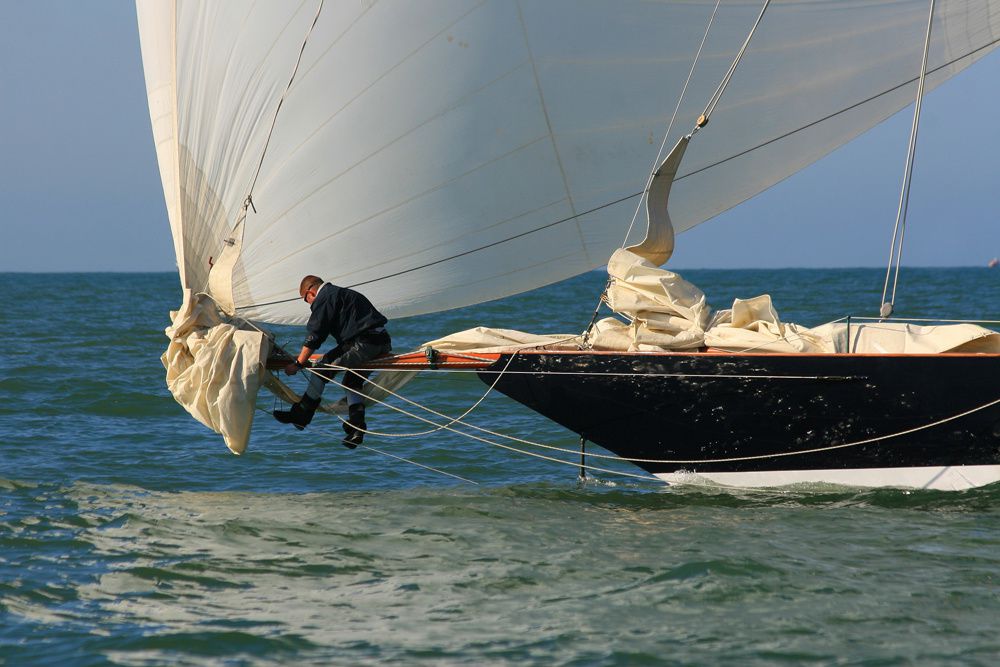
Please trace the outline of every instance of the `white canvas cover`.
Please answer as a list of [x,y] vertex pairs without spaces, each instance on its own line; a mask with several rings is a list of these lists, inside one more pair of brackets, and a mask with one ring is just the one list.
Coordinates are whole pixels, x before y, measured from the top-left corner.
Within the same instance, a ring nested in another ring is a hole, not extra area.
[[978,354],[1000,354],[1000,333],[973,324],[965,323],[938,325],[924,325],[902,322],[860,321],[849,325],[845,322],[836,322],[814,328],[810,331],[835,352],[865,354],[928,354],[951,353]]

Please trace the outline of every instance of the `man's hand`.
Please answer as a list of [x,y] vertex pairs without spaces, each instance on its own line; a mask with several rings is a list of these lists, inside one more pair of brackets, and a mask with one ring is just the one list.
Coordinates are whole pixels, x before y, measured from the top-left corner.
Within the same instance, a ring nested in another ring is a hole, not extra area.
[[307,366],[312,366],[310,358],[314,351],[313,349],[303,346],[303,347],[298,356],[284,368],[286,375],[291,376],[295,375],[298,371]]

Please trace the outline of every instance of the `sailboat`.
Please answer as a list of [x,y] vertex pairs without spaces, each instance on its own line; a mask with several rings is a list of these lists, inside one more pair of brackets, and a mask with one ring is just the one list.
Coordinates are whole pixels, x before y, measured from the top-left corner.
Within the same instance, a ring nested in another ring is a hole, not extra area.
[[[666,268],[676,235],[747,200],[869,130],[986,55],[1000,42],[1000,2],[988,0],[796,1],[651,3],[635,1],[477,0],[257,3],[136,0],[152,128],[184,297],[168,328],[167,382],[178,401],[239,454],[247,447],[257,393],[262,385],[293,401],[295,395],[266,369],[281,364],[266,324],[303,324],[308,314],[295,290],[306,273],[363,291],[390,319],[466,306],[530,290],[607,264],[610,279],[602,300],[617,316],[592,321],[583,335],[567,340],[484,330],[433,341],[418,353],[380,361],[382,371],[460,364],[477,370],[487,384],[667,482],[701,480],[748,487],[807,482],[955,489],[1000,481],[1000,399],[983,392],[1000,373],[1000,334],[969,322],[931,326],[892,320],[890,298],[877,319],[846,319],[811,329],[781,322],[766,294],[712,312],[700,290]],[[645,202],[647,225],[634,223]]]

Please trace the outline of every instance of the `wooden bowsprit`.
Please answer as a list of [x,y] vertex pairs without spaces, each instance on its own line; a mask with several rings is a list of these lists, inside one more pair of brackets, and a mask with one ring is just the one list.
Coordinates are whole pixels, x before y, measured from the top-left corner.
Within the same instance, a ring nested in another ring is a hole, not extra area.
[[[469,354],[458,352],[441,351],[430,348],[397,355],[388,355],[371,360],[360,370],[405,371],[451,369],[462,369],[479,370],[489,368],[501,357],[501,353],[483,353]],[[267,358],[266,369],[274,371],[280,370],[295,360],[282,350],[276,350]],[[310,357],[311,364],[318,365],[323,355],[315,354]]]

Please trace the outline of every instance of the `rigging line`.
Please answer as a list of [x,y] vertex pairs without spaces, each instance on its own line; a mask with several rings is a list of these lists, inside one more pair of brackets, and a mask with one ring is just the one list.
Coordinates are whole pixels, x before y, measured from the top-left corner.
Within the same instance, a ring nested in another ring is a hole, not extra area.
[[449,472],[432,467],[379,449],[364,444],[360,444],[355,446],[357,447],[369,450],[391,458],[397,459],[404,462],[423,468],[427,469],[440,474],[455,478],[474,485],[479,485],[479,482],[474,481]]
[[[459,416],[451,419],[446,426],[436,426],[435,428],[420,432],[404,433],[389,433],[365,430],[365,432],[378,436],[385,437],[405,438],[426,436],[441,430],[455,423],[459,422],[475,410],[487,397],[493,390],[517,354],[512,354],[503,369],[498,373],[496,378],[486,391],[475,403]],[[348,369],[358,376],[363,377],[358,371],[363,369]],[[367,378],[363,378],[368,382],[378,387],[378,385]]]
[[[507,242],[535,233],[618,204],[644,194],[640,191],[600,205],[582,212],[500,240],[421,265],[376,278],[348,285],[345,287],[353,288],[378,282],[420,270],[500,245]],[[297,301],[302,297],[295,296],[284,299],[248,305],[236,306],[236,310],[240,310]]]
[[[714,22],[721,0],[716,0],[715,6],[711,14],[700,44],[698,48],[681,91],[654,161],[645,185],[644,193],[648,192],[661,156],[686,93],[688,87]],[[642,199],[640,199],[621,246],[624,248],[632,231],[642,205]]]
[[[896,438],[929,429],[950,422],[991,407],[1000,403],[1000,398],[957,414],[929,423],[894,433],[869,438],[852,442],[789,452],[780,452],[767,454],[713,459],[681,460],[632,458],[614,455],[601,455],[594,452],[590,455],[600,458],[614,458],[634,463],[676,464],[680,465],[737,462],[796,456],[848,448]],[[530,441],[505,434],[491,431],[468,423],[457,421],[460,425],[497,437],[505,438],[518,443],[575,455],[577,451]],[[469,434],[450,427],[445,428],[450,431],[503,448],[571,465],[576,464],[524,451]],[[432,414],[446,418],[448,417],[433,410],[392,392],[388,393]],[[402,413],[428,423],[433,422],[381,401],[376,401]],[[608,470],[602,471],[617,474],[626,474]],[[339,386],[346,387],[338,382],[333,381]]]
[[[452,473],[399,456],[364,444],[359,444],[355,447],[375,452],[384,456],[396,459],[418,467],[426,469],[439,474],[458,479],[465,482],[475,485],[479,485],[479,483]],[[273,416],[273,412],[270,412],[262,408],[258,407],[256,409],[266,414]]]
[[[924,91],[935,4],[935,0],[930,0],[927,26],[918,86],[904,170],[904,174],[900,197],[890,250],[886,276],[882,297],[880,315],[887,317],[892,314],[898,281],[902,247],[905,234],[906,220],[918,129]],[[890,274],[893,267],[893,255],[894,249],[896,253],[895,260],[895,273],[890,301],[886,301]],[[898,230],[898,248],[896,247]]]
[[[503,444],[469,433],[457,429],[451,426],[443,426],[443,429],[455,433],[464,437],[528,456],[564,465],[649,481],[653,479],[649,476],[585,465],[575,461],[567,461]],[[372,401],[405,415],[435,426],[440,426],[436,422],[375,398],[369,397]],[[388,394],[414,405],[430,413],[449,420],[447,415],[442,414],[386,389]],[[511,436],[494,432],[463,422],[462,425],[496,436],[530,444],[534,444]],[[328,381],[346,390],[350,389],[336,380]],[[535,444],[535,446],[553,449],[560,449],[550,446]],[[312,369],[304,369],[313,372],[317,372]],[[364,429],[357,429],[368,433]]]
[[720,100],[725,89],[728,85],[749,45],[752,38],[756,30],[762,21],[765,13],[770,4],[770,0],[765,0],[762,8],[746,39],[716,91],[710,100],[697,124],[695,131],[706,124],[714,110]]
[[[675,182],[711,169],[730,161],[744,156],[759,149],[779,141],[831,119],[860,107],[879,98],[894,92],[917,81],[919,79],[915,77],[832,113],[737,153],[675,178]],[[928,74],[934,74],[941,70],[951,66],[960,61],[975,55],[1000,43],[1000,37],[984,45],[957,57],[929,71]]]
[[390,274],[374,279],[353,284],[347,287],[351,288],[369,284],[419,270],[490,248],[546,229],[579,218],[583,216],[615,205],[632,198],[643,195],[640,191],[590,209],[586,211],[567,217],[498,241],[415,267]]

